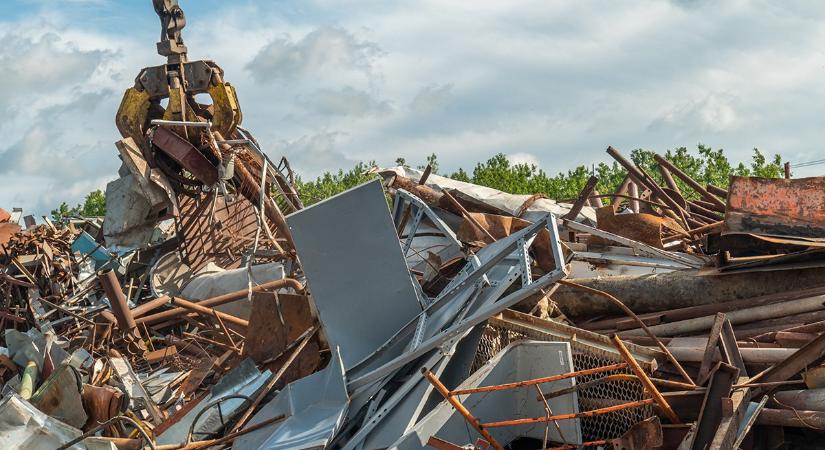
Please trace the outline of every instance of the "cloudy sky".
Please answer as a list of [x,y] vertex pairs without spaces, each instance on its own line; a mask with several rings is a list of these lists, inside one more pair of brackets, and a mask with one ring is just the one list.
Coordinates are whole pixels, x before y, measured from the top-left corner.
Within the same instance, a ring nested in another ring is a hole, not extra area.
[[[409,2],[369,1],[180,0],[189,21],[183,33],[191,59],[212,59],[225,69],[225,78],[237,86],[246,125],[274,159],[285,154],[304,178],[371,159],[388,166],[399,156],[416,165],[435,152],[444,170],[468,167],[501,151],[518,162],[533,162],[552,173],[608,160],[604,150],[609,144],[627,152],[638,147],[659,150],[702,143],[723,148],[736,160],[749,158],[753,146],[796,163],[825,158],[822,145],[825,104],[825,8],[821,2],[712,1],[419,1]],[[62,201],[75,202],[115,177],[119,163],[114,142],[120,137],[112,121],[124,90],[131,85],[140,68],[165,62],[154,50],[161,28],[149,0],[4,0],[0,4],[0,207],[23,206],[29,213],[44,214]],[[795,175],[822,175],[825,165],[795,171]]]

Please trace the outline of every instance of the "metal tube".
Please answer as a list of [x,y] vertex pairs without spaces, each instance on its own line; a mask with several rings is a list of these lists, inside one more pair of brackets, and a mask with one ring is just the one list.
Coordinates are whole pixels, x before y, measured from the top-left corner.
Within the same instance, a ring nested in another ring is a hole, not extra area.
[[109,301],[111,309],[115,316],[119,327],[125,331],[131,330],[135,328],[136,324],[128,306],[128,302],[123,292],[116,274],[113,270],[106,270],[98,274],[98,278]]
[[496,428],[500,427],[520,425],[540,423],[557,420],[566,420],[585,417],[591,417],[631,408],[638,407],[654,403],[655,399],[646,399],[638,401],[632,402],[576,413],[570,413],[550,416],[546,416],[531,418],[518,419],[503,421],[486,423],[480,424],[484,428]]
[[618,363],[611,365],[551,376],[498,385],[489,386],[460,390],[451,391],[449,395],[456,396],[477,393],[499,391],[513,389],[527,386],[540,384],[587,375],[622,369],[628,367],[628,363]]
[[468,411],[460,401],[456,399],[444,385],[440,381],[437,376],[426,368],[420,370],[425,377],[441,394],[465,419],[471,426],[477,430],[482,437],[486,440],[497,450],[504,450],[503,446],[486,430],[484,425]]
[[249,321],[224,313],[220,312],[212,308],[205,307],[195,303],[180,299],[172,298],[170,301],[171,304],[193,311],[206,316],[212,316],[236,325],[244,327],[249,327]]
[[[744,363],[751,364],[774,364],[779,363],[794,353],[798,349],[788,348],[740,348]],[[672,346],[668,348],[676,358],[685,363],[694,363],[701,362],[704,354],[705,347],[674,347]]]
[[[284,278],[265,283],[255,286],[251,289],[252,293],[262,292],[282,288],[292,288],[299,292],[303,291],[304,287],[299,281],[291,278]],[[248,288],[196,302],[198,306],[213,307],[247,298],[249,292]],[[157,323],[184,315],[190,311],[182,307],[169,310],[136,319],[136,324],[150,324]],[[151,309],[147,308],[146,312],[157,307],[163,306],[159,302],[162,297],[164,300],[163,305],[170,303],[171,297],[164,296],[147,303],[152,305]]]
[[726,207],[725,203],[723,202],[717,197],[713,195],[697,182],[669,161],[663,157],[657,154],[654,154],[654,158],[660,165],[664,167],[688,185],[695,191],[708,201],[722,208]]
[[637,199],[639,195],[639,191],[637,183],[630,181],[628,188],[630,198],[629,205],[630,210],[634,213],[640,213],[640,205]]
[[790,427],[805,428],[809,428],[819,430],[825,429],[825,412],[763,408],[756,421],[757,424],[762,425]]
[[140,332],[128,306],[128,302],[123,292],[119,281],[116,274],[113,270],[108,269],[98,274],[98,278],[108,299],[113,314],[122,333],[138,341],[141,339]]
[[673,178],[669,170],[663,166],[659,164],[659,170],[663,178],[669,189],[670,189],[679,194],[682,194],[677,184]]
[[186,126],[199,127],[210,128],[212,124],[208,121],[206,122],[184,121],[175,121],[169,120],[155,119],[151,121],[151,125],[172,126]]
[[[815,311],[825,309],[825,295],[807,298],[775,304],[771,304],[726,312],[727,319],[734,325],[762,320]],[[715,314],[706,316],[649,327],[649,331],[658,335],[671,336],[710,329],[715,319]],[[624,332],[620,334],[634,335],[645,334],[644,330],[636,329]]]
[[614,345],[625,360],[630,366],[636,375],[640,380],[645,389],[662,409],[664,413],[672,423],[677,424],[681,423],[679,418],[670,406],[665,398],[661,394],[635,359],[618,336],[614,335],[612,338]]

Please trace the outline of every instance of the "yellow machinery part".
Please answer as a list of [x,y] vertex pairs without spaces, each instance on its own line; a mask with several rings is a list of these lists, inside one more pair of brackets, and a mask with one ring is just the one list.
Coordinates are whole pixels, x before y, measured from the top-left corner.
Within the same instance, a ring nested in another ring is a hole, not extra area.
[[220,132],[221,135],[228,138],[234,132],[236,127],[241,123],[242,115],[236,93],[235,88],[227,83],[218,83],[210,87],[208,92],[213,102],[213,129]]
[[124,138],[131,137],[138,145],[142,147],[145,141],[144,132],[144,127],[147,121],[150,106],[149,95],[144,91],[139,91],[134,88],[129,88],[125,92],[120,106],[116,115],[116,125],[121,134]]

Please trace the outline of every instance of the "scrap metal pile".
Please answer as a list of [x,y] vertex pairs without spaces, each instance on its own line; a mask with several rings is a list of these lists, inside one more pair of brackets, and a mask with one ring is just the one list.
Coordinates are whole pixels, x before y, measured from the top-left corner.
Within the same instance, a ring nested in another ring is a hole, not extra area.
[[[598,194],[595,176],[569,204],[535,195],[514,195],[404,167],[374,169],[375,179],[309,207],[301,203],[288,162],[271,163],[242,123],[235,91],[212,61],[189,61],[180,33],[186,21],[175,0],[154,0],[164,30],[158,48],[167,64],[143,69],[118,110],[120,177],[106,186],[107,217],[44,222],[0,210],[0,443],[6,448],[45,449],[490,449],[610,448],[621,449],[734,449],[815,448],[825,426],[825,178],[775,179],[732,177],[728,190],[699,184],[663,158],[657,158],[662,185],[611,147],[607,150],[629,174],[616,193]],[[197,103],[196,94],[209,94],[213,104]]]

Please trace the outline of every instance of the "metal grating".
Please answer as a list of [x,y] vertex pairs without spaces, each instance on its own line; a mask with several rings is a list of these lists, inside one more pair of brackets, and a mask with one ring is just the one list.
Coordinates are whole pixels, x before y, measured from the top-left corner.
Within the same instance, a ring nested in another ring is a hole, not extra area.
[[[654,415],[652,405],[646,405],[642,407],[628,409],[598,416],[581,418],[582,437],[585,441],[617,438],[624,434],[632,425]],[[623,403],[641,400],[647,398],[640,384],[632,381],[619,381],[598,384],[578,391],[579,410],[583,411]],[[474,372],[510,343],[526,339],[542,341],[565,341],[563,339],[545,334],[512,329],[501,323],[494,325],[487,323],[470,370]],[[572,339],[570,343],[575,371],[622,362],[621,358]],[[576,378],[577,384],[616,374],[633,374],[629,368]]]

